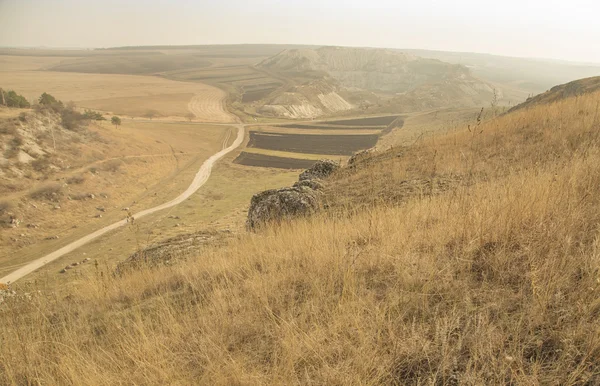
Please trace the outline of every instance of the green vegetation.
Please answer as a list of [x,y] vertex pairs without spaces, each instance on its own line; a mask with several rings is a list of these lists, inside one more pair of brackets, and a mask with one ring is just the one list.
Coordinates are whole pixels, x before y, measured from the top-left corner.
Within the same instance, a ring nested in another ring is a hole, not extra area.
[[0,105],[4,105],[8,107],[24,108],[28,108],[31,106],[27,99],[21,95],[17,94],[14,90],[10,90],[6,92],[0,88]]
[[111,118],[111,122],[114,126],[115,124],[115,128],[119,128],[117,127],[122,123],[120,118],[116,116],[114,116]]

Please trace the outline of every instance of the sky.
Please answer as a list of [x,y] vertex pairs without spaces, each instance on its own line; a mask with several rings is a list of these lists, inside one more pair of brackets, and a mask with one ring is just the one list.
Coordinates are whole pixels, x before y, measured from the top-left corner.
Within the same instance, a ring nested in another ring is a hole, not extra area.
[[545,58],[600,64],[600,0],[415,0],[410,1],[396,0],[244,0],[0,0],[0,46],[19,47],[53,47],[90,48],[141,45],[178,45],[255,43],[333,45],[372,47],[407,48],[486,53],[509,56]]

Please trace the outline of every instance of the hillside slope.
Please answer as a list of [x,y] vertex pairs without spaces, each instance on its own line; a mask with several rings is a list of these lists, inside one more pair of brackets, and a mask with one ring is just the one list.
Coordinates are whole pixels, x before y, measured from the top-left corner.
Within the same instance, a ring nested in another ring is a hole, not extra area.
[[578,80],[554,87],[547,91],[534,97],[529,98],[523,103],[514,107],[509,111],[515,111],[520,109],[529,108],[539,105],[543,105],[552,103],[572,97],[583,96],[583,95],[593,93],[600,90],[600,76],[598,77],[592,77]]
[[467,129],[417,142],[413,146],[369,154],[326,180],[326,209],[317,215],[237,237],[225,247],[209,248],[183,265],[138,271],[115,279],[111,267],[98,266],[97,273],[58,294],[18,295],[0,305],[0,364],[0,383],[108,385],[125,382],[139,384],[437,384],[600,384],[599,300],[600,244],[600,119],[595,113],[600,99],[598,92],[504,115],[485,123],[475,122]]

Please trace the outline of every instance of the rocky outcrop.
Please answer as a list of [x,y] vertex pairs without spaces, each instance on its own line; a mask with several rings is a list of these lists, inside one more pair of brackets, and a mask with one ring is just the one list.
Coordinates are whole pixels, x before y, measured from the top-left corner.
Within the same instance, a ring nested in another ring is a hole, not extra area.
[[336,162],[329,160],[320,160],[311,167],[300,174],[299,179],[301,181],[318,179],[322,179],[327,177],[337,170],[339,166]]
[[338,164],[330,160],[321,160],[316,163],[309,169],[300,174],[299,179],[293,186],[279,189],[268,190],[257,194],[252,197],[247,220],[247,229],[254,230],[266,224],[274,222],[278,222],[297,217],[309,215],[319,209],[323,186],[322,179],[326,178],[339,168]]

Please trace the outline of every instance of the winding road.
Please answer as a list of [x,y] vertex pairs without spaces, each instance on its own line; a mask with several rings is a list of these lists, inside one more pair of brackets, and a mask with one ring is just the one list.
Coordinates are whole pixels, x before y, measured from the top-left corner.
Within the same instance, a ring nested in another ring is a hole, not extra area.
[[[206,183],[211,173],[213,165],[220,159],[237,148],[243,143],[245,134],[245,125],[232,123],[233,124],[221,124],[238,128],[237,138],[229,147],[225,147],[230,137],[230,133],[225,139],[223,149],[210,157],[203,163],[189,187],[184,192],[174,199],[161,205],[133,214],[134,219],[138,219],[159,211],[178,205],[190,197],[201,187]],[[0,278],[0,283],[11,284],[49,263],[109,232],[126,225],[128,220],[121,220],[98,230],[79,239],[47,255],[28,263],[4,277]]]

